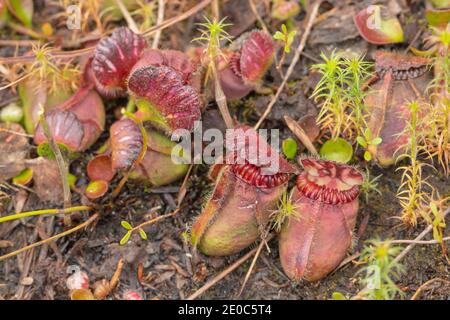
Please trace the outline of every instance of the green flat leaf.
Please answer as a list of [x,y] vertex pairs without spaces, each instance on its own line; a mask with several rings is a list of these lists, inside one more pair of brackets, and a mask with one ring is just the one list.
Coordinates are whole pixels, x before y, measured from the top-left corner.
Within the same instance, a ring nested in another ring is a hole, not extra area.
[[33,1],[31,0],[9,0],[10,7],[11,11],[11,13],[23,23],[25,27],[31,28],[32,26],[32,18],[34,10],[33,5]]
[[351,145],[345,140],[341,138],[337,138],[335,139],[329,140],[323,144],[320,150],[320,156],[328,160],[335,161],[343,163],[346,163],[350,161],[353,155],[353,150]]
[[356,139],[357,143],[362,146],[362,147],[367,148],[367,144],[363,137],[359,136]]
[[148,238],[146,233],[143,229],[139,228],[139,233],[141,237],[143,240],[147,240]]
[[274,36],[274,39],[278,40],[282,40],[280,41],[284,40],[284,36],[283,33],[282,33],[279,31],[278,31],[274,34],[273,38]]
[[131,235],[131,231],[128,231],[123,237],[120,241],[120,245],[125,245],[129,240]]
[[365,151],[364,155],[364,159],[367,161],[370,161],[372,158],[372,156],[370,152],[369,151]]
[[121,223],[122,227],[126,229],[127,230],[131,230],[132,228],[131,224],[129,222],[125,221],[121,221]]
[[382,138],[380,137],[378,137],[374,139],[371,141],[372,146],[373,145],[378,145],[382,142]]
[[287,159],[291,160],[294,159],[297,153],[298,146],[296,141],[294,139],[290,138],[286,139],[285,139],[282,144],[282,148],[283,152]]
[[342,293],[338,292],[333,292],[332,295],[332,300],[347,300],[345,296]]

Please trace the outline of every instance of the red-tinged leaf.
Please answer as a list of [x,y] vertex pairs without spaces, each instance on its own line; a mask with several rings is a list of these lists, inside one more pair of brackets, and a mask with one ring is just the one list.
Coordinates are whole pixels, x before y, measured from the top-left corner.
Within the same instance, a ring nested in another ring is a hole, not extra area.
[[101,94],[107,97],[115,97],[124,95],[126,87],[126,80],[131,70],[139,59],[143,50],[146,48],[147,44],[143,37],[134,33],[128,28],[123,27],[115,30],[111,36],[102,39],[96,46],[92,63],[92,68],[96,81],[101,85],[96,87]]
[[90,160],[87,166],[87,173],[91,181],[99,180],[103,180],[108,182],[111,181],[115,174],[115,172],[112,168],[111,160],[110,155],[99,155]]
[[105,111],[103,103],[99,95],[93,90],[87,87],[85,87],[80,89],[70,98],[60,105],[57,106],[58,109],[71,111],[77,116],[78,120],[83,124],[84,136],[80,149],[82,151],[90,147],[98,138],[104,129],[105,123]]
[[124,118],[114,123],[110,128],[111,150],[111,164],[113,170],[118,170],[130,168],[134,163],[138,157],[143,146],[143,138],[139,127],[136,122],[129,118]]
[[200,113],[201,101],[196,91],[190,85],[184,85],[182,77],[170,67],[163,66],[159,67],[148,66],[134,71],[131,75],[128,81],[128,87],[130,92],[134,95],[140,98],[138,102],[139,111],[137,115],[143,119],[152,121],[168,132],[178,129],[182,129],[193,130],[194,122],[200,119]]
[[252,31],[248,38],[243,44],[240,55],[240,72],[245,83],[255,84],[259,82],[272,63],[274,56],[274,44],[272,38],[266,33],[259,31]]
[[361,36],[370,43],[379,45],[403,42],[404,40],[403,30],[397,18],[389,16],[384,7],[375,5],[371,5],[357,13],[354,18],[354,22]]
[[141,58],[136,64],[130,74],[139,69],[144,67],[151,66],[166,66],[171,68],[180,74],[185,84],[187,84],[192,73],[193,73],[194,69],[191,62],[186,54],[180,51],[174,50],[165,50],[149,49],[145,49],[142,54]]
[[[52,136],[56,143],[65,147],[70,151],[76,152],[80,150],[84,136],[83,126],[74,113],[69,111],[63,111],[56,109],[54,109],[46,113],[45,118],[48,124]],[[34,140],[35,144],[39,145],[48,142],[41,125],[39,124],[36,129]]]
[[227,99],[233,100],[234,99],[240,99],[244,97],[252,91],[253,87],[245,84],[242,79],[238,76],[236,74],[229,66],[219,72],[219,75],[222,89]]
[[19,84],[18,89],[24,112],[24,126],[28,133],[33,134],[40,118],[38,114],[42,106],[44,106],[46,111],[53,109],[57,105],[68,99],[72,94],[72,92],[61,90],[56,92],[50,93],[44,87],[40,85],[37,79],[30,77]]

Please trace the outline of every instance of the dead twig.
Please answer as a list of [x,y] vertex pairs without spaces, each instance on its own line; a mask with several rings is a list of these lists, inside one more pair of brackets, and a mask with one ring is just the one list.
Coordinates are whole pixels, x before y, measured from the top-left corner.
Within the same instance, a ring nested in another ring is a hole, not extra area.
[[[157,25],[159,25],[163,22],[164,18],[165,6],[165,1],[163,0],[158,0],[158,8],[157,21]],[[162,30],[161,29],[157,31],[155,35],[152,43],[152,47],[153,49],[157,49],[159,44],[160,39]]]
[[[392,240],[391,243],[396,244],[433,244],[437,244],[441,243],[440,241],[436,240],[421,240],[423,241],[417,240]],[[446,241],[450,240],[450,236],[442,239],[442,241]]]
[[289,128],[295,135],[300,141],[308,150],[311,154],[316,156],[320,154],[318,152],[317,150],[308,136],[299,123],[288,116],[284,116],[284,119],[286,123]]
[[[43,129],[44,135],[46,136],[49,145],[55,157],[56,161],[59,171],[63,189],[63,201],[64,209],[71,207],[71,195],[70,186],[68,180],[68,175],[69,173],[68,166],[64,158],[60,149],[56,143],[50,129],[46,119],[44,111],[43,106],[41,106],[39,121]],[[64,225],[69,226],[71,225],[71,218],[69,213],[64,213]]]
[[122,1],[123,0],[115,0],[116,3],[125,19],[129,28],[135,33],[138,34],[140,34],[139,28],[137,26],[134,20],[131,16],[127,9]]
[[265,23],[262,18],[258,12],[257,8],[253,0],[248,0],[249,5],[255,17],[261,26],[264,32],[268,34],[270,34],[270,33]]
[[60,233],[56,235],[40,241],[34,243],[19,249],[13,252],[0,256],[0,261],[2,261],[9,258],[17,255],[21,253],[44,244],[58,239],[75,232],[86,227],[92,223],[99,217],[99,213],[96,213],[93,215],[87,220],[81,224],[66,231]]
[[434,278],[427,281],[418,288],[411,298],[411,300],[416,300],[417,298],[424,289],[431,284],[435,282],[442,282],[448,285],[450,285],[450,281],[440,278]]
[[321,0],[317,0],[313,6],[308,18],[306,27],[300,42],[295,52],[294,56],[290,65],[283,79],[283,80],[276,93],[271,100],[269,104],[264,112],[258,121],[254,128],[256,130],[260,127],[262,123],[271,111],[274,105],[278,99],[285,86],[295,67],[305,46],[308,37],[312,27],[314,21],[317,16],[319,7],[321,3]]
[[[413,249],[416,244],[417,243],[411,243],[398,255],[396,257],[393,261],[392,263],[397,263],[408,253]],[[416,242],[422,239],[433,229],[433,225],[430,225],[422,231],[414,240]],[[444,219],[450,212],[450,207],[444,212],[443,217]]]
[[160,24],[155,26],[148,29],[144,32],[143,33],[144,36],[148,36],[158,31],[171,26],[179,22],[184,20],[200,11],[210,4],[212,0],[203,0],[203,1],[199,3],[190,9],[183,13],[179,15],[169,19]]

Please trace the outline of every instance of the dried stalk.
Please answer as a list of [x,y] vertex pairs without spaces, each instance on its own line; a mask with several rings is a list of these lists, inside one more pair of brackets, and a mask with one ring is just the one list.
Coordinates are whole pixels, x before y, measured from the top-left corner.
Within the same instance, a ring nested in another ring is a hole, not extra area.
[[[165,5],[165,1],[163,0],[158,0],[158,10],[157,21],[157,25],[159,25],[163,22],[164,18]],[[157,49],[159,44],[160,39],[162,30],[161,29],[157,31],[155,35],[152,43],[152,47],[153,49]]]
[[[44,111],[42,107],[39,117],[39,121],[43,129],[44,134],[48,141],[48,143],[54,154],[59,171],[62,183],[63,189],[63,204],[65,209],[71,207],[71,195],[70,186],[68,180],[68,176],[69,172],[67,163],[66,163],[62,154],[53,137],[48,124],[45,118]],[[64,215],[64,225],[69,226],[71,225],[71,219],[70,214],[66,212]]]

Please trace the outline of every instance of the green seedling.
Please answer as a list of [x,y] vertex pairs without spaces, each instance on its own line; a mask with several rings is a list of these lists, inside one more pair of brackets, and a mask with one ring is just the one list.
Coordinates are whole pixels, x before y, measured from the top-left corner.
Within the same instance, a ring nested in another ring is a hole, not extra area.
[[365,286],[359,295],[365,299],[384,300],[391,300],[399,296],[403,296],[403,292],[398,288],[394,281],[399,279],[404,272],[403,266],[394,260],[396,255],[401,251],[401,247],[392,246],[391,241],[387,240],[383,241],[379,240],[369,240],[363,249],[360,260],[368,264],[360,269],[356,274],[363,274],[363,277],[360,282]]
[[276,32],[273,37],[277,40],[281,42],[283,45],[283,50],[282,55],[276,66],[277,70],[281,70],[281,66],[282,66],[285,60],[286,56],[286,54],[290,53],[291,49],[291,46],[293,42],[297,32],[295,30],[289,31],[288,30],[285,24],[282,24],[281,29],[281,31],[276,31]]
[[359,136],[355,138],[358,144],[364,148],[364,159],[367,161],[371,161],[373,157],[371,152],[372,148],[378,145],[382,142],[382,138],[381,137],[377,137],[373,138],[371,130],[367,127],[364,131],[363,136]]
[[364,114],[365,106],[363,101],[365,94],[362,84],[366,82],[371,76],[372,63],[365,61],[364,56],[360,56],[351,58],[344,57],[342,53],[333,51],[328,58],[323,52],[320,57],[325,61],[322,63],[313,65],[312,70],[319,72],[322,76],[311,97],[322,104],[318,119],[318,123],[322,129],[331,132],[332,138],[336,138],[342,135],[349,140],[360,134],[366,125]]
[[382,176],[383,175],[379,175],[371,179],[370,174],[370,172],[368,168],[366,168],[366,171],[364,175],[364,181],[360,188],[361,192],[365,195],[365,200],[367,204],[369,201],[369,195],[371,192],[375,192],[381,195],[382,194],[380,190],[378,188],[378,182],[377,182]]

